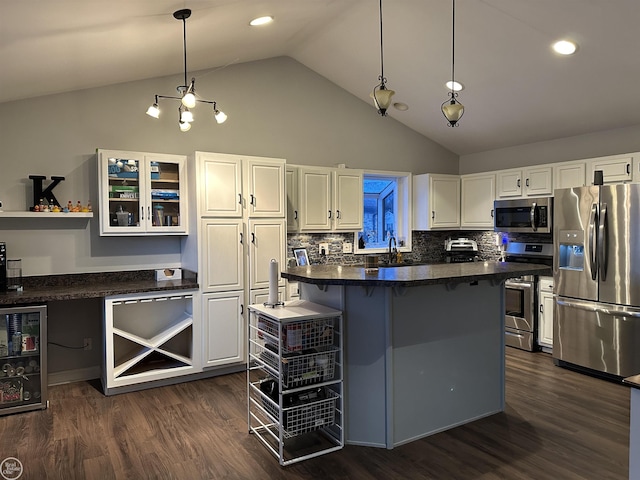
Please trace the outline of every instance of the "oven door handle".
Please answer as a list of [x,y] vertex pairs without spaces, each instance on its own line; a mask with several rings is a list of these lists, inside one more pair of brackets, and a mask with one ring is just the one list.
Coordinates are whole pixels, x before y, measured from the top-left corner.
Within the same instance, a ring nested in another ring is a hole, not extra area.
[[528,289],[533,288],[533,284],[530,282],[514,282],[506,281],[505,283],[505,287],[507,288],[511,288],[520,290],[524,290]]

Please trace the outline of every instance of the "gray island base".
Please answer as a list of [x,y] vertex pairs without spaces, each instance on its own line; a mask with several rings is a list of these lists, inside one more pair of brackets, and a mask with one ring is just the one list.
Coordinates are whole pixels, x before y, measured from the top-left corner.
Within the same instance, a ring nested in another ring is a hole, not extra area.
[[391,448],[503,411],[505,406],[504,374],[504,279],[527,274],[549,274],[546,266],[489,262],[476,262],[468,264],[435,265],[386,268],[371,272],[359,267],[325,266],[294,267],[281,274],[287,279],[300,282],[300,298],[341,310],[344,316],[345,336],[345,443],[356,445]]

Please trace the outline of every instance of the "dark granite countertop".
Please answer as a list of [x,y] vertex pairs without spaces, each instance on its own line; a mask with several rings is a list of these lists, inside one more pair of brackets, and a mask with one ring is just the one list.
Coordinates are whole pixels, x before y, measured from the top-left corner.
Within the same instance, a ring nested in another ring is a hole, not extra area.
[[56,301],[104,297],[114,295],[175,290],[194,290],[198,288],[195,274],[186,270],[182,271],[183,278],[179,280],[155,281],[155,270],[142,270],[144,271],[109,272],[43,276],[22,278],[24,290],[20,292],[13,291],[0,293],[0,305],[8,306],[13,305],[42,303]]
[[380,268],[376,270],[370,271],[358,266],[315,265],[303,267],[291,267],[281,273],[287,280],[320,285],[379,286],[384,287],[466,283],[485,280],[499,283],[509,278],[525,275],[535,275],[552,276],[552,270],[549,266],[537,264],[516,263],[490,261],[484,262],[450,263]]
[[633,387],[640,389],[640,374],[637,375],[629,377],[623,379],[623,383],[627,384]]

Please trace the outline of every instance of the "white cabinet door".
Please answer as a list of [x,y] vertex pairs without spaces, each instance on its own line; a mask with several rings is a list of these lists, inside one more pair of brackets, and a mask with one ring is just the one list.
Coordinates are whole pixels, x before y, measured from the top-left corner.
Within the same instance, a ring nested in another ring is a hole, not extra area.
[[268,217],[270,218],[285,217],[285,165],[284,161],[269,162],[267,159],[256,159],[252,158],[246,161],[248,184],[246,190],[248,197],[248,201],[247,208],[249,217]]
[[107,150],[98,150],[100,234],[104,236],[121,235],[179,235],[187,233],[188,216],[186,156]]
[[298,167],[286,165],[286,190],[287,212],[287,230],[290,232],[297,232],[299,229],[299,222],[298,177]]
[[478,228],[492,230],[494,225],[493,211],[495,196],[496,176],[492,174],[461,175],[461,227],[474,229]]
[[558,164],[553,167],[553,174],[554,190],[557,189],[577,187],[581,187],[586,186],[586,162],[583,161],[579,162],[572,162],[564,164]]
[[201,222],[202,247],[201,252],[203,270],[200,282],[203,292],[209,292],[238,290],[244,288],[243,262],[244,258],[243,249],[244,238],[243,231],[243,223],[241,219],[214,219],[204,218]]
[[[257,304],[261,305],[269,301],[269,289],[261,289],[259,290],[252,290],[250,293],[250,304],[253,305]],[[278,301],[284,302],[286,298],[285,291],[285,287],[278,287]]]
[[613,156],[609,157],[605,157],[592,159],[589,162],[590,167],[589,169],[588,184],[592,185],[595,171],[599,170],[603,171],[603,177],[604,183],[611,183],[628,182],[632,180],[632,174],[633,156]]
[[539,345],[550,348],[553,348],[553,331],[554,309],[554,299],[552,291],[553,287],[553,278],[549,277],[540,277],[539,284],[539,290],[538,294],[539,302],[538,306],[539,310],[538,341]]
[[242,163],[241,158],[220,154],[197,152],[196,157],[199,164],[199,179],[201,188],[200,203],[202,216],[218,217],[241,217],[243,212],[242,179]]
[[552,174],[552,168],[547,166],[542,166],[538,167],[531,167],[523,170],[524,186],[524,193],[529,196],[544,195],[550,195],[553,193]]
[[334,207],[335,211],[334,222],[335,230],[360,231],[363,227],[363,203],[364,199],[363,188],[363,173],[361,170],[337,169],[334,173]]
[[522,195],[522,171],[518,169],[519,170],[509,170],[499,171],[496,173],[497,179],[497,197],[501,198],[510,197],[518,197]]
[[241,362],[245,361],[244,346],[245,342],[243,312],[243,291],[232,292],[208,293],[202,295],[202,310],[204,322],[204,367],[210,367]]
[[300,219],[300,231],[321,231],[330,230],[332,226],[332,217],[336,213],[332,211],[332,174],[331,169],[307,167],[299,167]]
[[460,178],[456,175],[424,174],[413,176],[414,186],[413,190],[414,202],[413,206],[414,212],[414,222],[413,229],[418,230],[423,230],[460,228]]
[[[271,259],[275,259],[278,263],[279,271],[286,268],[286,227],[284,219],[260,219],[249,221],[250,240],[249,247],[249,263],[250,289],[269,288],[270,265]],[[278,275],[278,283],[281,287],[285,285],[285,280]]]

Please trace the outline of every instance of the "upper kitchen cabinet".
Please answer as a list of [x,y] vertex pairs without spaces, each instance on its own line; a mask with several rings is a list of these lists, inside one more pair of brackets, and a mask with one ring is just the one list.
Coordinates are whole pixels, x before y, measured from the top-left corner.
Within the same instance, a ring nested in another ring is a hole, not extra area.
[[197,152],[196,157],[200,165],[203,193],[200,197],[200,211],[202,216],[216,217],[242,217],[245,209],[250,217],[264,217],[273,218],[285,216],[285,200],[284,196],[285,182],[285,164],[283,160],[240,156],[215,153]]
[[[604,183],[610,183],[629,182],[633,180],[633,174],[635,169],[633,168],[634,162],[634,156],[637,157],[637,154],[628,154],[624,155],[619,155],[595,158],[587,160],[588,166],[588,171],[587,184],[592,185],[594,181],[594,172],[598,170],[603,171],[603,179]],[[637,180],[640,180],[640,175],[637,175]]]
[[414,230],[454,229],[460,227],[460,177],[456,175],[436,174],[423,174],[413,176],[413,210],[414,214],[413,225]]
[[492,230],[494,223],[494,204],[496,188],[496,176],[492,173],[463,175],[460,177],[461,181],[461,214],[460,227],[466,229],[487,229]]
[[536,167],[529,167],[522,169],[513,169],[503,170],[496,172],[497,182],[497,198],[503,198],[527,196],[533,196],[552,195],[553,191],[552,176],[552,166],[538,166]]
[[298,167],[291,165],[286,165],[286,191],[287,213],[286,220],[287,218],[287,231],[292,232],[297,232],[299,229],[298,180]]
[[553,176],[554,190],[564,188],[581,187],[586,186],[586,161],[579,161],[577,162],[568,162],[556,164],[553,167]]
[[354,169],[299,166],[298,171],[299,230],[312,232],[319,231],[358,231],[362,229],[363,223],[363,171]]
[[138,152],[133,152],[99,149],[97,153],[98,161],[99,192],[100,236],[126,235],[184,235],[188,232],[186,161],[186,156]]

